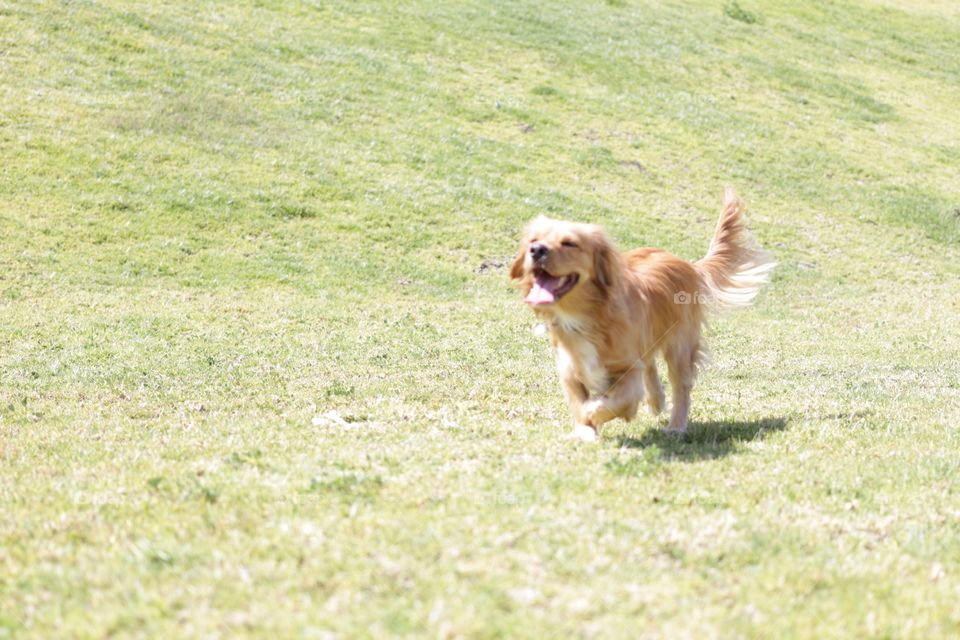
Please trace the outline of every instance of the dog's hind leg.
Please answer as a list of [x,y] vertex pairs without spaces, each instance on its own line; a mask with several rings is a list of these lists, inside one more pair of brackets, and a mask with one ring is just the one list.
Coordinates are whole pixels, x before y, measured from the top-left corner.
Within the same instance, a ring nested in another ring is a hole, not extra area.
[[656,416],[662,412],[665,402],[664,391],[659,376],[655,360],[652,358],[645,363],[645,367],[643,379],[645,390],[645,401],[648,411],[651,415]]
[[674,344],[667,348],[664,353],[668,368],[668,376],[670,381],[672,394],[672,409],[668,430],[682,432],[686,431],[690,404],[690,396],[696,369],[696,360],[698,352],[696,344],[690,345]]

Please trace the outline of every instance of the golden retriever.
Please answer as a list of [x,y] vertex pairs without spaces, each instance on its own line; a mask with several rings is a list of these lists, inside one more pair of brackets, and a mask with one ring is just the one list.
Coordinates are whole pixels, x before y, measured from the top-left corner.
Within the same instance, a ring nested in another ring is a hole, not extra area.
[[658,248],[645,248],[619,253],[600,226],[538,217],[526,226],[518,255],[511,266],[510,276],[520,284],[527,303],[548,326],[560,377],[574,419],[574,437],[587,441],[595,441],[599,427],[614,418],[632,420],[642,399],[654,416],[664,408],[664,395],[654,360],[658,353],[665,359],[672,391],[672,409],[668,430],[686,431],[692,386],[705,349],[702,332],[706,319],[706,307],[744,306],[751,302],[776,265],[767,253],[753,247],[743,220],[741,201],[731,189],[726,190],[723,209],[706,257],[691,263]]

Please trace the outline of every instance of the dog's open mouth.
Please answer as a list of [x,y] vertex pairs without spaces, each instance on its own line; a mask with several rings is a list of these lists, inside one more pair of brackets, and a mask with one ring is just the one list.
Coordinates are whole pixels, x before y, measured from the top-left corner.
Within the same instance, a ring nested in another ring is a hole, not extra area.
[[534,305],[546,305],[555,303],[575,286],[579,278],[577,274],[569,274],[565,276],[554,276],[541,269],[536,269],[534,273],[534,283],[524,302]]

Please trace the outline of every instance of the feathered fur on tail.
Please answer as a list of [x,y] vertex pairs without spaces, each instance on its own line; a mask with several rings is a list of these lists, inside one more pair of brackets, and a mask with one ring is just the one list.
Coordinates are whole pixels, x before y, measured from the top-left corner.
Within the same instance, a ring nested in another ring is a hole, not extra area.
[[693,264],[701,276],[709,298],[721,308],[746,306],[752,302],[762,285],[769,281],[770,275],[776,264],[768,253],[753,246],[752,239],[745,225],[742,214],[742,204],[733,189],[727,187],[724,198],[724,206],[708,251],[705,257]]

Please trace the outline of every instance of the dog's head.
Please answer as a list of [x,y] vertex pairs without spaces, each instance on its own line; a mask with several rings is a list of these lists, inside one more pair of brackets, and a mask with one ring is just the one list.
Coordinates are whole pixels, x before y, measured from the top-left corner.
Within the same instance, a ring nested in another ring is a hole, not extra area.
[[537,308],[562,307],[569,302],[599,295],[605,298],[615,286],[620,273],[619,257],[602,228],[596,225],[553,220],[540,216],[528,224],[524,232],[519,252],[511,266],[510,276],[519,282],[525,291],[525,302]]

